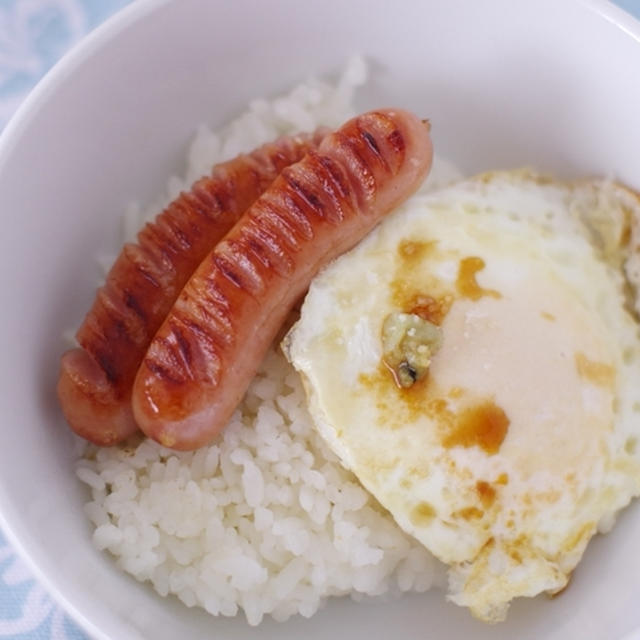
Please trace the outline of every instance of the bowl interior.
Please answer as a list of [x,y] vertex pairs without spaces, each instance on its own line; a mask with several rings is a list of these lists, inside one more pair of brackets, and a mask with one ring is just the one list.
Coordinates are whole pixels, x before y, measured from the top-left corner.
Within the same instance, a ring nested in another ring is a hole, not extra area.
[[150,588],[119,572],[110,558],[92,549],[89,526],[81,510],[86,494],[74,474],[72,441],[57,406],[54,392],[63,331],[78,324],[95,294],[94,256],[115,247],[121,211],[130,200],[149,201],[179,164],[185,145],[199,123],[222,124],[254,97],[275,94],[310,75],[337,72],[352,53],[364,53],[370,62],[373,77],[358,99],[362,108],[395,105],[413,109],[431,119],[436,152],[458,163],[465,172],[527,165],[563,175],[612,175],[640,189],[640,82],[640,27],[604,2],[540,0],[536,3],[437,1],[394,4],[380,0],[300,3],[290,0],[266,3],[176,0],[138,3],[103,28],[58,67],[30,99],[4,135],[0,150],[0,207],[7,227],[0,236],[0,269],[5,305],[1,318],[4,363],[1,369],[3,429],[0,433],[0,518],[45,581],[97,638],[267,638],[326,638],[330,631],[358,640],[378,636],[383,628],[399,639],[426,636],[442,638],[618,638],[640,624],[634,596],[640,588],[640,556],[633,546],[640,530],[640,508],[629,508],[611,534],[593,541],[569,588],[559,598],[516,602],[506,623],[492,628],[472,620],[467,612],[445,602],[440,591],[383,604],[335,600],[313,618],[249,628],[242,618],[221,620],[156,596]]

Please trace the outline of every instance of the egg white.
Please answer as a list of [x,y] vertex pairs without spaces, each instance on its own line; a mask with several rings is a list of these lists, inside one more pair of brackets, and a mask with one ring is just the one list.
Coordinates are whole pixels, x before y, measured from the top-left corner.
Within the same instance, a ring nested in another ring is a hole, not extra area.
[[[431,193],[419,192],[349,253],[337,260],[315,279],[302,307],[301,318],[285,340],[285,352],[304,380],[310,411],[321,434],[344,463],[392,514],[396,521],[450,567],[450,599],[488,622],[504,619],[511,598],[564,589],[592,534],[610,527],[616,512],[640,493],[640,342],[637,322],[632,311],[639,270],[635,265],[634,243],[640,242],[634,219],[640,219],[638,199],[630,191],[601,180],[568,185],[520,171],[486,174]],[[441,311],[442,348],[434,355],[427,378],[408,389],[399,388],[382,361],[381,326],[388,314],[423,309],[425,300]]]

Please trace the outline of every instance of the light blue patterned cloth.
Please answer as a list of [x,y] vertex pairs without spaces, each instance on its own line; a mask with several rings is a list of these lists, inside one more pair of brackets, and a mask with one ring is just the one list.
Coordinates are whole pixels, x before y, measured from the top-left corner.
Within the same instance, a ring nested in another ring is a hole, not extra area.
[[[0,129],[3,127],[31,89],[44,74],[70,47],[114,12],[133,0],[0,0]],[[31,576],[30,572],[0,532],[0,640],[87,640],[87,636],[56,604],[49,595]],[[640,0],[616,0],[618,4],[640,19]]]

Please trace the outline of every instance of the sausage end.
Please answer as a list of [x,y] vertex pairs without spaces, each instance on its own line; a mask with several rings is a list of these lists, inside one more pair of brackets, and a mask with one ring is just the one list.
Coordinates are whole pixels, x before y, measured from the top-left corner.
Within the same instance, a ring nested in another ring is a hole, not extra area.
[[99,446],[112,446],[121,442],[136,432],[137,428],[130,406],[130,397],[122,398],[117,397],[105,373],[97,363],[82,349],[74,349],[63,354],[57,388],[57,393],[63,413],[72,430],[81,437]]

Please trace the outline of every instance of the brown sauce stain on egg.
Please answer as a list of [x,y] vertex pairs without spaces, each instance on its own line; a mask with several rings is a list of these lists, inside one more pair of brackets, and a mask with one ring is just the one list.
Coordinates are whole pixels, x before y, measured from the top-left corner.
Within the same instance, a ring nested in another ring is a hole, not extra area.
[[454,300],[453,296],[450,291],[445,291],[437,278],[429,274],[425,266],[427,262],[437,251],[437,241],[422,241],[405,239],[398,244],[394,279],[390,283],[392,305],[397,309],[406,313],[412,313],[440,327]]
[[509,554],[510,556],[516,563],[521,564],[522,562],[522,557],[518,551],[516,550],[511,550]]
[[604,363],[590,360],[582,351],[575,354],[575,363],[576,369],[580,377],[595,385],[607,388],[612,387],[615,381],[615,369],[611,366]]
[[435,241],[424,241],[402,240],[398,246],[398,254],[404,263],[406,263],[410,265],[421,262],[435,247]]
[[495,500],[496,496],[496,490],[488,482],[484,481],[478,481],[476,484],[476,491],[484,508],[487,509],[491,507]]
[[476,274],[483,269],[486,265],[483,259],[478,257],[467,257],[460,261],[459,269],[456,284],[457,290],[461,296],[475,301],[486,296],[496,298],[502,298],[501,294],[494,290],[481,288],[476,279]]
[[548,320],[550,322],[555,322],[556,320],[556,316],[548,312],[544,311],[542,311],[541,313],[540,311],[540,316],[544,319]]
[[623,206],[622,209],[625,219],[627,222],[622,230],[619,240],[618,247],[626,247],[630,244],[632,237],[632,228],[628,221],[630,220],[634,220],[635,212],[631,208]]
[[410,519],[413,524],[418,527],[424,527],[430,524],[436,515],[436,512],[433,506],[427,502],[420,502],[414,507],[410,513]]
[[403,388],[397,386],[392,375],[384,363],[380,363],[376,371],[369,374],[359,374],[358,383],[367,390],[368,394],[376,398],[376,407],[380,413],[381,425],[391,429],[398,429],[411,424],[423,416],[431,419],[443,430],[450,431],[455,427],[456,415],[451,409],[447,399],[436,394],[433,382],[429,375],[415,382],[411,387]]
[[393,373],[382,361],[374,373],[366,374],[359,374],[358,379],[359,384],[366,389],[369,395],[376,398],[376,406],[381,416],[383,425],[388,428],[393,429],[401,428],[411,420],[419,411],[420,404],[424,401],[425,390],[429,382],[429,377],[424,378],[408,388],[401,388],[396,384]]
[[416,294],[408,303],[405,310],[409,313],[417,315],[423,319],[441,327],[443,321],[447,314],[452,304],[453,300],[452,296],[443,296],[437,299],[427,295]]
[[487,454],[492,455],[498,452],[507,433],[510,421],[504,411],[492,401],[486,401],[463,410],[457,417],[454,429],[445,436],[442,441],[443,446],[447,448],[458,446],[466,448],[477,446],[484,450]]
[[476,507],[471,506],[461,509],[457,511],[452,514],[454,518],[458,518],[466,520],[478,519],[483,518],[484,512]]
[[504,546],[506,551],[511,559],[518,564],[522,563],[524,558],[530,556],[531,540],[524,534],[522,534],[507,542]]

